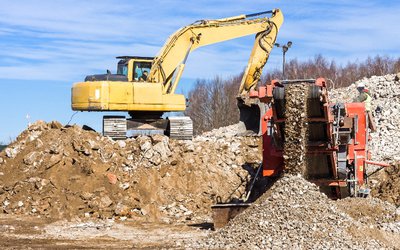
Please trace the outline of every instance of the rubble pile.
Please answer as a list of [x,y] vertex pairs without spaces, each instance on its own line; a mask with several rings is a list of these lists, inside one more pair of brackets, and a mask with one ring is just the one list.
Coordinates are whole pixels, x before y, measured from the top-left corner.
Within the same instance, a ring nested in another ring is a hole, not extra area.
[[307,129],[307,108],[308,88],[308,84],[288,84],[285,88],[285,114],[284,141],[285,139],[283,154],[285,168],[285,172],[294,174],[297,173],[305,174],[306,166],[306,159]]
[[[236,249],[240,248],[251,249],[375,249],[395,247],[398,242],[398,226],[400,222],[400,212],[392,205],[376,200],[368,207],[375,210],[376,215],[372,212],[368,214],[373,222],[365,221],[365,214],[358,215],[357,211],[350,212],[346,211],[350,206],[344,203],[338,204],[321,193],[316,185],[310,183],[299,175],[285,175],[266,193],[254,204],[236,217],[225,227],[206,238],[200,241],[187,243],[188,247],[199,248]],[[363,209],[362,207],[352,206],[354,208]]]
[[389,163],[393,163],[400,160],[400,142],[399,138],[400,134],[400,123],[397,118],[400,117],[400,83],[395,74],[390,74],[383,76],[374,76],[360,80],[346,88],[335,89],[330,91],[330,100],[336,102],[351,102],[358,94],[356,89],[356,85],[359,81],[365,83],[366,87],[371,93],[373,98],[371,111],[372,111],[377,127],[377,132],[371,134],[372,140],[369,145],[374,160],[380,161],[384,161]]
[[259,137],[240,137],[235,134],[235,126],[213,131],[189,141],[174,141],[163,135],[144,136],[133,139],[114,141],[93,131],[87,131],[77,126],[64,127],[58,122],[47,123],[38,121],[22,133],[13,144],[0,153],[0,212],[11,214],[28,214],[56,219],[63,218],[109,218],[116,217],[121,219],[132,218],[139,221],[159,221],[166,222],[206,220],[210,218],[210,206],[219,197],[224,201],[245,196],[247,185],[256,166],[260,161]]

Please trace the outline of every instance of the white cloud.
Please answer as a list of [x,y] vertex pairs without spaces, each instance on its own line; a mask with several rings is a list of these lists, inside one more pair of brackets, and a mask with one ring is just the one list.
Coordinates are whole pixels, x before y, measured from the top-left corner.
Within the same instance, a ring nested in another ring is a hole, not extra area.
[[[74,81],[82,79],[85,75],[115,68],[115,55],[133,55],[154,56],[167,38],[175,30],[196,20],[225,17],[232,15],[252,13],[278,7],[284,11],[285,22],[278,36],[278,42],[293,41],[293,46],[287,54],[288,58],[296,58],[303,59],[312,57],[316,54],[322,54],[341,62],[349,59],[378,54],[389,54],[393,56],[399,56],[398,42],[400,38],[400,32],[395,32],[394,24],[400,23],[400,18],[397,12],[399,4],[384,5],[379,1],[362,2],[354,0],[324,1],[309,0],[305,1],[218,1],[126,1],[49,1],[30,1],[24,0],[5,3],[0,10],[0,78],[39,79],[61,79]],[[219,45],[203,48],[190,55],[184,77],[190,78],[205,77],[210,78],[217,74],[225,76],[237,73],[245,67],[252,45],[252,37],[232,41]],[[267,68],[280,67],[281,51],[274,49]],[[19,74],[20,69],[26,73]]]

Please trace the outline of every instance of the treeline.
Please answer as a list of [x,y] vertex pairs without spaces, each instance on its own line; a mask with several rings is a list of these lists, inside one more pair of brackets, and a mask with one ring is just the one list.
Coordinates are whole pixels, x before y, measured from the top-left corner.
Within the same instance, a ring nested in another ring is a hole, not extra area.
[[[236,98],[243,73],[241,73],[228,79],[223,79],[216,77],[211,80],[196,80],[194,87],[188,94],[190,105],[184,113],[193,119],[195,135],[212,129],[237,123],[239,119],[239,112],[236,102]],[[307,61],[300,61],[296,59],[289,60],[285,65],[285,79],[306,79],[324,77],[328,79],[329,88],[345,87],[356,81],[365,77],[370,77],[374,75],[385,75],[400,72],[400,58],[393,58],[386,56],[381,56],[369,57],[364,61],[349,62],[344,65],[339,65],[333,60],[329,60],[321,55],[318,55]],[[282,71],[277,69],[271,72],[267,72],[262,79],[261,84],[267,83],[274,79],[282,79]]]
[[242,75],[238,75],[225,80],[218,76],[211,80],[196,80],[195,87],[188,93],[189,106],[185,112],[186,115],[190,116],[193,121],[193,125],[194,133],[197,134],[231,124],[237,123],[239,119],[239,115],[236,98]]
[[[359,62],[360,61],[349,62],[345,65],[339,65],[333,60],[329,60],[320,55],[314,56],[314,58],[304,62],[300,62],[296,59],[290,60],[285,66],[285,78],[290,79],[301,79],[322,77],[327,78],[331,88],[345,87],[356,81],[365,77],[377,76],[400,72],[400,58],[395,59],[387,56],[382,56],[368,57],[365,61]],[[275,70],[275,71],[267,73],[265,79],[267,82],[273,79],[280,79],[282,75],[282,70]]]

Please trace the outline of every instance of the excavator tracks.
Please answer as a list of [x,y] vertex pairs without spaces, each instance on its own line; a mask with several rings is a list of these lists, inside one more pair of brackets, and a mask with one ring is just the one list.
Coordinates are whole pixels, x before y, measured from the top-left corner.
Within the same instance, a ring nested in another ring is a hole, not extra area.
[[169,129],[168,133],[171,139],[186,140],[191,140],[193,136],[193,123],[190,117],[183,116],[181,117],[170,117],[168,118],[169,122]]
[[182,140],[191,140],[193,136],[193,123],[190,117],[183,116],[175,117],[169,117],[166,119],[127,119],[123,116],[103,116],[103,135],[110,137],[117,140],[124,139],[128,137],[134,137],[142,135],[147,136],[158,134],[163,134],[168,135],[171,139]]
[[103,119],[103,135],[106,136],[110,137],[114,139],[126,139],[127,125],[126,118],[123,116],[104,116]]

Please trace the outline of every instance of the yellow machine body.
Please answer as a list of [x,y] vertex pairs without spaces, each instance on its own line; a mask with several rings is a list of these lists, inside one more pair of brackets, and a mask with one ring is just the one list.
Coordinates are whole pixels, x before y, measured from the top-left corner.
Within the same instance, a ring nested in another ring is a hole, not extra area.
[[162,111],[166,112],[171,111],[184,111],[186,107],[185,98],[183,95],[177,94],[162,94],[163,87],[161,83],[133,82],[107,81],[96,81],[92,82],[82,82],[74,84],[72,91],[72,110],[100,111]]
[[127,77],[127,81],[88,81],[75,83],[72,88],[72,110],[97,111],[160,111],[164,112],[173,111],[184,111],[186,107],[185,102],[185,96],[177,94],[171,94],[163,95],[163,83],[152,83],[140,81],[138,74],[142,73],[138,66],[141,62],[150,66],[144,70],[150,71],[152,59],[127,58],[118,64],[118,73]]
[[[266,62],[273,47],[279,29],[283,21],[283,15],[279,9],[274,10],[253,14],[213,20],[202,20],[182,28],[171,35],[155,58],[143,57],[124,57],[118,64],[117,74],[113,75],[108,72],[109,76],[124,77],[124,80],[110,79],[106,75],[102,75],[103,79],[97,79],[91,80],[87,78],[84,82],[75,83],[72,88],[71,105],[73,110],[86,111],[122,111],[133,112],[137,111],[154,112],[185,111],[186,101],[184,95],[174,94],[184,69],[186,60],[191,51],[199,47],[253,34],[257,35],[239,92],[239,96],[245,94],[255,87],[261,75],[262,69]],[[148,73],[145,81],[138,76],[144,72],[144,67]],[[265,14],[272,14],[272,17],[258,17]]]

